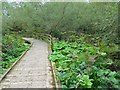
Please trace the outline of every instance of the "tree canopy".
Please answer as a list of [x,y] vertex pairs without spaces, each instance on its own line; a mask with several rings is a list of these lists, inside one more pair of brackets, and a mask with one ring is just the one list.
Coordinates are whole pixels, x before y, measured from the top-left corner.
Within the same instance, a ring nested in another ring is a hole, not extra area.
[[25,37],[26,35],[30,37],[40,38],[46,34],[49,34],[51,31],[53,34],[53,36],[61,39],[65,39],[67,40],[72,37],[70,36],[73,35],[80,37],[81,33],[86,34],[90,34],[94,36],[99,36],[103,42],[111,42],[118,43],[117,37],[118,21],[118,3],[106,2],[92,3],[88,3],[82,2],[84,3],[62,2],[61,3],[55,2],[51,2],[43,4],[40,2],[28,2],[14,3],[16,2],[10,3],[4,2],[3,4],[2,2],[3,8],[2,7],[3,17],[2,19],[3,23],[3,35],[6,33],[11,33],[11,31],[15,33],[22,34],[20,33],[24,33]]

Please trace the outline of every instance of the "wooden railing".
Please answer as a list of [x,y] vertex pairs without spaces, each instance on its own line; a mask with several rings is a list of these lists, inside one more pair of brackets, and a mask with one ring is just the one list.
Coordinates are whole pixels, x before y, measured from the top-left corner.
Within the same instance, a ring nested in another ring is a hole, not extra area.
[[53,48],[53,38],[51,34],[50,35],[50,39],[49,37],[50,41],[50,50],[52,54]]
[[[52,70],[54,81],[55,86],[55,90],[62,90],[60,89],[61,87],[60,83],[57,79],[57,75],[56,77],[57,74],[56,67],[55,63],[51,62]],[[50,54],[52,54],[53,50],[53,38],[51,33],[49,36],[49,38],[50,42],[49,40],[50,46],[49,45],[50,48]]]

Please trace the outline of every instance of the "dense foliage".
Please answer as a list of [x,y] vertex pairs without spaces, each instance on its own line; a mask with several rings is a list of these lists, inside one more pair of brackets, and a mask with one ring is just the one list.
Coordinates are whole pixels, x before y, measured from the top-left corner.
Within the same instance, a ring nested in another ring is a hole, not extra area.
[[40,38],[38,39],[42,38],[45,39],[45,34],[50,34],[48,33],[52,32],[53,36],[60,39],[70,40],[74,38],[71,36],[76,36],[80,37],[82,32],[83,33],[86,34],[90,34],[96,37],[97,36],[101,37],[99,39],[104,42],[111,42],[118,43],[117,32],[118,22],[118,4],[116,3],[105,2],[101,3],[72,3],[68,2],[60,3],[47,3],[43,4],[40,2],[31,2],[33,3],[28,2],[14,3],[10,3],[4,2],[3,4],[2,2],[3,9],[2,7],[3,17],[3,34],[8,33],[17,33],[20,35],[29,37]]
[[23,52],[28,49],[30,45],[26,43],[25,44],[25,40],[24,42],[20,37],[13,35],[5,35],[4,37],[3,35],[2,42],[2,54],[0,51],[0,53],[2,57],[2,62],[0,62],[0,66],[2,66],[2,71],[0,72],[1,74],[5,72],[4,71],[10,67],[20,56],[20,54],[21,56]]
[[61,84],[63,89],[66,88],[119,88],[120,86],[120,62],[118,58],[110,58],[113,57],[111,53],[114,52],[116,52],[118,49],[116,45],[115,44],[111,44],[101,43],[97,46],[95,46],[91,44],[86,43],[83,38],[79,39],[75,42],[59,41],[55,40],[53,43],[53,52],[49,57],[52,62],[55,63],[56,67],[58,80],[59,80]]

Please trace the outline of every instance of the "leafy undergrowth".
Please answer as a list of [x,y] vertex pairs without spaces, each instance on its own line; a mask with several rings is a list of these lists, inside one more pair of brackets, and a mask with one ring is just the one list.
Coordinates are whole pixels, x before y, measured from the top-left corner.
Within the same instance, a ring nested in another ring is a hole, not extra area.
[[1,76],[13,63],[17,60],[18,60],[18,59],[22,54],[23,52],[29,48],[30,44],[26,43],[24,43],[26,42],[19,37],[14,35],[5,35],[4,37],[3,35],[2,42],[2,52],[0,52],[1,56],[2,56],[2,60],[0,64],[0,65],[2,68],[2,70],[0,72]]
[[55,63],[57,72],[57,78],[60,82],[63,89],[68,88],[119,88],[120,86],[120,70],[111,70],[111,66],[112,64],[117,65],[120,67],[120,62],[119,65],[118,63],[120,60],[117,60],[116,64],[115,62],[115,58],[111,59],[110,56],[112,52],[117,51],[117,46],[113,44],[98,43],[100,44],[96,46],[86,43],[80,39],[75,42],[71,42],[54,40],[53,45],[53,51],[49,58],[52,62],[53,63]]

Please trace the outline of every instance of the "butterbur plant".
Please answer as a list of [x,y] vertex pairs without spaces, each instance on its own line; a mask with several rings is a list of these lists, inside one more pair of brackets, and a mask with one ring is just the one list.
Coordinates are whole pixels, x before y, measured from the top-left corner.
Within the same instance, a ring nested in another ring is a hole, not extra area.
[[63,88],[69,88],[67,89],[76,88],[98,88],[102,87],[107,88],[118,88],[120,84],[117,72],[111,71],[112,70],[108,69],[110,64],[111,65],[114,61],[110,59],[107,55],[106,51],[101,51],[100,47],[97,46],[97,47],[90,44],[85,43],[83,44],[75,42],[62,41],[58,41],[56,39],[53,43],[53,52],[49,57],[50,60],[55,63],[58,74],[57,76],[59,81],[60,81],[62,89]]
[[79,83],[79,87],[82,88],[91,88],[92,87],[92,83],[93,79],[91,79],[90,80],[89,75],[81,75],[80,78]]

